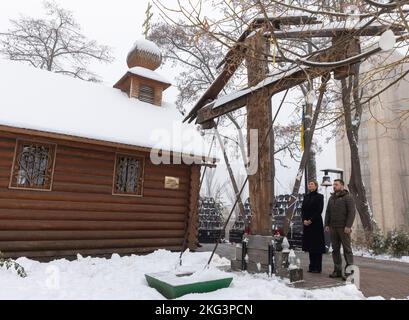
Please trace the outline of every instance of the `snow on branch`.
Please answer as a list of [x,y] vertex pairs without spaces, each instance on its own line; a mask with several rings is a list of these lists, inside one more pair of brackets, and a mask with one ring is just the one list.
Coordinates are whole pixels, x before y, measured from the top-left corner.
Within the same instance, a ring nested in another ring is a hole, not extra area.
[[375,7],[387,9],[393,8],[404,5],[409,3],[409,1],[394,1],[387,3],[381,3],[376,1],[370,0],[362,0],[366,3]]
[[[307,59],[296,59],[295,61],[300,64],[310,67],[321,67],[326,68],[324,67],[332,68],[339,67],[356,63],[375,54],[384,50],[389,50],[393,48],[384,47],[380,41],[380,45],[374,49],[368,50],[357,55],[348,58],[343,60],[331,62],[321,62],[311,61]],[[394,43],[397,42],[401,42],[409,38],[409,33],[407,33],[393,39],[394,41],[387,40]],[[390,33],[386,30],[387,37],[390,37]]]

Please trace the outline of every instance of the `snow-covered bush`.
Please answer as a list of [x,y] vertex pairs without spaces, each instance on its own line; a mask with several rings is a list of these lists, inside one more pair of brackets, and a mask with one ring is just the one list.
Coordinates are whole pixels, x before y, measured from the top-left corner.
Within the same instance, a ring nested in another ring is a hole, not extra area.
[[395,257],[409,256],[409,230],[402,228],[388,232],[385,236],[380,229],[376,229],[372,235],[367,247],[373,255],[379,255],[388,254]]
[[409,233],[407,230],[403,229],[399,229],[389,233],[387,241],[389,245],[390,250],[389,248],[391,254],[396,257],[400,257],[402,256],[409,255]]
[[12,268],[14,268],[18,275],[23,278],[27,276],[27,275],[23,267],[15,261],[9,258],[6,259],[1,251],[0,252],[0,269],[2,269],[4,267],[8,270]]
[[386,254],[388,250],[388,244],[385,237],[379,228],[376,228],[376,229],[372,235],[369,244],[369,249],[376,255]]

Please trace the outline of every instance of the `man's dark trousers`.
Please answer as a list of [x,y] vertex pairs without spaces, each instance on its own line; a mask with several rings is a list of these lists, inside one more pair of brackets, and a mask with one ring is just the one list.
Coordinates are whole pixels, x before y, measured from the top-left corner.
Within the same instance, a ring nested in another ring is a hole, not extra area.
[[334,265],[334,271],[342,272],[342,260],[340,252],[341,244],[343,248],[344,256],[347,266],[353,264],[353,256],[351,242],[351,235],[344,232],[344,228],[337,228],[331,227],[330,232],[332,248],[333,249],[332,254]]

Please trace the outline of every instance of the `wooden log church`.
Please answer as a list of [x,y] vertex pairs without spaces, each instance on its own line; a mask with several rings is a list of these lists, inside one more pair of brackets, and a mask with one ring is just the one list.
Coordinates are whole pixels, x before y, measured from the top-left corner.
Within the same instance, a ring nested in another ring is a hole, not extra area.
[[[195,248],[197,239],[197,207],[201,164],[214,160],[204,157],[203,141],[195,128],[184,124],[175,106],[162,101],[162,92],[170,86],[169,82],[155,71],[161,64],[161,55],[157,46],[145,39],[135,43],[127,58],[129,70],[112,88],[52,73],[9,61],[0,61],[0,250],[5,256],[14,258],[23,256],[40,259],[86,255],[97,255],[143,253],[159,249],[180,250],[185,242],[190,249]],[[153,147],[163,159],[167,155],[182,158],[181,163],[155,163],[150,156]]]

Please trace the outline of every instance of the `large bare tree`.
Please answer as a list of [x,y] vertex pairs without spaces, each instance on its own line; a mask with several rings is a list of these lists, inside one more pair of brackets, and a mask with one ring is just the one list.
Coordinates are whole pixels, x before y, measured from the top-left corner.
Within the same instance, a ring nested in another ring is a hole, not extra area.
[[[327,0],[295,0],[291,1],[259,0],[254,1],[222,0],[193,2],[178,1],[174,6],[159,0],[154,0],[157,7],[161,12],[163,20],[178,24],[173,18],[175,14],[184,19],[183,27],[187,30],[195,30],[196,37],[207,37],[212,39],[227,51],[233,48],[248,55],[253,53],[245,47],[244,42],[237,45],[237,31],[241,32],[247,28],[251,28],[251,22],[262,17],[267,21],[271,17],[302,15],[316,18],[323,23],[310,28],[325,31],[330,36],[324,36],[315,42],[308,34],[286,39],[276,38],[276,34],[282,34],[284,30],[277,30],[277,26],[271,25],[269,30],[271,49],[262,59],[266,59],[277,75],[280,70],[286,70],[291,66],[310,66],[327,68],[331,72],[336,65],[324,64],[316,60],[324,52],[335,54],[335,48],[347,48],[352,37],[344,37],[341,42],[331,40],[331,30],[344,26],[353,26],[357,29],[354,34],[358,34],[369,25],[382,26],[377,36],[393,23],[395,27],[400,26],[409,31],[407,20],[408,13],[401,8],[409,1],[379,1],[365,0],[359,1],[345,0],[341,1]],[[361,108],[365,108],[369,99],[375,99],[382,92],[391,87],[388,85],[373,92],[366,92],[371,95],[363,102],[361,92],[362,84],[374,82],[374,78],[361,74],[357,64],[355,65],[356,74],[343,81],[342,89],[338,87],[339,82],[327,79],[326,92],[322,94],[314,112],[312,103],[308,104],[307,113],[310,117],[306,127],[310,127],[309,135],[312,139],[313,129],[311,116],[315,116],[319,129],[333,124],[344,125],[352,153],[351,164],[354,168],[349,186],[357,202],[357,206],[364,228],[370,232],[373,223],[360,172],[359,154],[357,154],[357,140],[350,139],[358,134]],[[344,63],[350,64],[364,62],[372,54],[379,52],[373,37],[361,37],[360,47],[365,54]],[[298,171],[294,193],[299,191],[299,180],[306,165],[309,165],[311,140],[304,153],[302,162]],[[319,86],[313,84],[316,79],[304,84],[303,95],[312,90],[316,91]],[[405,33],[397,39],[397,46],[407,47],[409,34]],[[394,69],[397,63],[385,62],[378,70]],[[301,25],[298,30],[309,29],[308,25]],[[204,9],[206,5],[213,8],[212,13]],[[249,32],[248,37],[253,36],[255,32]],[[406,55],[401,62],[408,60]],[[336,101],[338,107],[332,108]],[[316,109],[322,102],[322,108]],[[351,88],[346,93],[345,88]],[[344,99],[341,99],[343,89]],[[343,62],[337,61],[341,66]]]
[[11,60],[26,62],[37,68],[67,75],[89,81],[98,81],[97,75],[88,69],[90,63],[94,61],[104,62],[108,63],[113,61],[110,48],[107,46],[98,44],[95,40],[90,40],[81,33],[81,28],[75,19],[72,12],[61,7],[55,3],[50,1],[46,1],[43,3],[45,11],[45,18],[37,18],[25,16],[15,19],[10,20],[11,25],[8,31],[0,33],[0,53],[7,58]]

